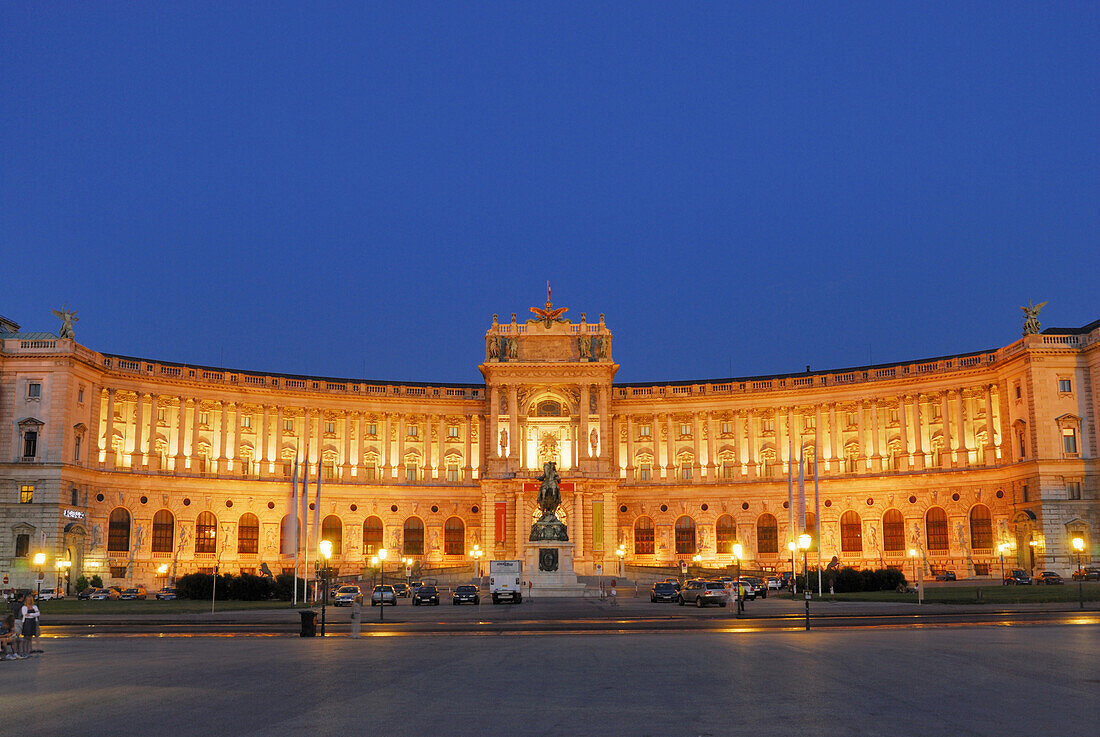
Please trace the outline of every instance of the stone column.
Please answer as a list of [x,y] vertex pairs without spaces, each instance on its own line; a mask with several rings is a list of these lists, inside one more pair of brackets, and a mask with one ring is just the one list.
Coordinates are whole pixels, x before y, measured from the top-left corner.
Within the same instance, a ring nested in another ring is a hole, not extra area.
[[717,470],[718,466],[716,456],[715,458],[717,443],[716,418],[713,412],[706,412],[707,440],[706,444],[707,452],[707,480],[714,484],[717,480]]
[[383,470],[382,480],[386,483],[392,482],[393,474],[393,466],[391,456],[391,421],[392,413],[386,412],[381,414],[383,429],[383,437],[380,446],[382,456]]
[[200,429],[201,401],[196,398],[191,400],[192,404],[192,428],[191,451],[190,468],[193,473],[199,471],[200,450],[199,446],[200,442]]
[[625,469],[628,482],[633,482],[635,470],[634,463],[634,445],[632,415],[625,415],[626,437],[626,464]]
[[949,400],[948,391],[944,391],[941,395],[941,412],[943,443],[944,452],[941,458],[941,467],[946,468],[951,467],[953,462],[952,454],[951,430],[949,408]]
[[273,455],[273,460],[276,467],[273,471],[274,475],[278,476],[282,476],[282,455],[284,416],[282,405],[277,405],[276,411],[275,441]]
[[815,407],[815,413],[814,438],[815,436],[814,449],[815,456],[814,461],[814,468],[821,476],[822,462],[824,458],[824,453],[821,446],[822,438],[822,420],[823,418],[822,405],[818,404]]
[[131,455],[131,470],[137,470],[141,468],[143,460],[143,450],[142,446],[143,442],[142,432],[143,420],[143,397],[139,390],[135,395],[134,445]]
[[580,390],[579,433],[581,439],[578,451],[579,458],[583,460],[590,458],[589,433],[590,393],[589,385],[586,383],[581,385]]
[[969,451],[966,442],[966,417],[964,409],[964,391],[960,389],[956,391],[956,411],[958,434],[958,457],[956,465],[961,466],[969,465]]
[[407,479],[406,456],[406,444],[407,432],[406,417],[403,413],[398,416],[398,445],[397,456],[395,465],[398,470],[399,477],[398,483],[405,484]]
[[994,425],[994,418],[992,394],[993,385],[989,384],[984,386],[985,396],[986,422],[986,442],[984,448],[984,461],[985,465],[991,466],[996,464],[996,451]]
[[829,464],[830,473],[838,474],[843,472],[840,450],[840,429],[838,425],[837,410],[837,403],[834,402],[830,404],[830,432],[831,456]]
[[675,417],[671,414],[667,414],[667,429],[666,462],[666,482],[671,483],[675,481],[676,462],[675,453],[675,440],[677,436],[675,425]]
[[880,409],[877,398],[870,401],[870,410],[872,414],[872,470],[875,472],[881,472],[883,466],[881,448],[879,419]]
[[105,464],[108,469],[114,469],[116,464],[116,457],[113,445],[114,423],[115,412],[114,411],[115,389],[111,388],[107,388],[107,411],[105,434]]
[[864,407],[862,401],[856,402],[858,455],[856,469],[860,474],[866,470],[866,441],[864,421]]
[[520,440],[519,436],[518,397],[518,387],[514,384],[509,386],[509,466],[512,471],[518,470],[519,464],[519,450]]
[[158,395],[154,394],[150,394],[150,412],[148,446],[146,464],[148,470],[155,472],[160,470],[160,456],[156,449],[156,442],[158,427]]
[[438,421],[437,473],[437,479],[444,482],[446,478],[445,452],[446,454],[446,415],[440,415]]
[[424,462],[423,477],[425,482],[430,481],[433,477],[433,465],[432,430],[434,415],[424,415],[424,428],[423,443],[424,451],[423,456]]
[[186,400],[183,396],[178,397],[179,402],[177,422],[177,438],[174,471],[179,474],[185,470],[185,463],[186,453],[185,453],[186,441],[187,413]]
[[701,442],[700,444],[701,427],[700,418],[698,412],[693,412],[692,417],[693,462],[692,473],[692,483],[700,483],[702,470],[701,459]]
[[620,438],[622,434],[622,421],[620,417],[616,416],[610,416],[609,419],[610,428],[608,442],[611,473],[616,480],[622,477],[622,467],[621,458],[622,452],[620,448]]
[[353,412],[345,410],[344,438],[343,461],[341,468],[341,479],[345,482],[351,481],[352,476],[352,466],[351,462],[352,452],[351,440],[352,436],[353,420]]
[[899,431],[901,446],[901,453],[899,459],[899,466],[897,470],[902,471],[907,471],[909,467],[909,449],[907,425],[907,409],[904,396],[898,396],[899,410],[898,409],[899,424]]
[[914,422],[913,421],[914,432],[914,440],[913,469],[919,471],[925,468],[926,457],[923,448],[923,432],[921,416],[921,398],[919,392],[913,396]]
[[490,409],[488,421],[488,436],[485,440],[487,444],[487,452],[488,458],[499,458],[499,432],[498,428],[499,406],[499,388],[493,385],[490,389]]
[[227,471],[228,460],[227,455],[228,425],[228,407],[229,403],[224,401],[218,401],[220,420],[219,455],[217,462],[217,474],[224,475]]
[[365,460],[366,444],[367,412],[363,411],[358,411],[358,432],[356,440],[355,464],[355,477],[361,484],[365,479]]
[[262,418],[262,436],[259,440],[260,450],[260,462],[258,473],[259,477],[269,477],[271,474],[271,451],[270,447],[271,429],[271,405],[264,404],[262,407],[263,411]]
[[473,416],[467,414],[465,426],[465,447],[464,460],[465,464],[463,478],[463,482],[467,484],[472,483],[472,438]]
[[584,504],[582,492],[575,491],[573,501],[573,530],[570,531],[570,537],[574,542],[574,555],[577,560],[584,556]]
[[316,416],[317,420],[316,429],[316,479],[321,477],[324,459],[323,454],[323,445],[325,421],[323,410],[316,410]]
[[597,397],[598,401],[600,442],[599,451],[600,458],[605,461],[604,466],[610,466],[610,461],[612,454],[613,441],[611,437],[608,391],[607,385],[599,384],[597,388],[598,392]]
[[758,469],[756,457],[755,417],[751,409],[746,412],[747,446],[748,480],[756,480],[758,473]]
[[514,495],[515,529],[515,557],[522,559],[524,556],[524,542],[529,535],[524,534],[525,528],[529,533],[530,525],[525,523],[524,518],[524,510],[523,495],[521,491],[517,491]]
[[658,413],[654,412],[650,419],[651,430],[650,439],[652,443],[653,455],[653,462],[651,472],[651,483],[655,483],[661,481],[660,444],[660,430]]
[[742,441],[743,411],[738,410],[733,413],[732,418],[733,442],[732,441],[734,460],[734,480],[739,480],[742,475],[742,458],[741,449]]
[[242,415],[242,403],[237,402],[234,407],[234,420],[233,455],[233,466],[235,475],[241,475],[240,441],[241,437],[242,423],[241,419]]

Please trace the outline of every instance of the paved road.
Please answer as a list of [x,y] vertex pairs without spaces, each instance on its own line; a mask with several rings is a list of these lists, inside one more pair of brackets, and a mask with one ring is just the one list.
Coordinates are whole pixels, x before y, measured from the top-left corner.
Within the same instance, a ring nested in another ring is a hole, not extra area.
[[20,737],[43,735],[169,734],[173,737],[241,735],[485,735],[729,735],[753,733],[783,735],[1046,735],[1094,737],[1100,718],[1100,626],[1049,626],[1045,627],[823,630],[814,632],[609,634],[464,636],[440,635],[310,639],[291,637],[76,637],[45,640],[46,654],[33,660],[0,663],[0,710],[17,718]]

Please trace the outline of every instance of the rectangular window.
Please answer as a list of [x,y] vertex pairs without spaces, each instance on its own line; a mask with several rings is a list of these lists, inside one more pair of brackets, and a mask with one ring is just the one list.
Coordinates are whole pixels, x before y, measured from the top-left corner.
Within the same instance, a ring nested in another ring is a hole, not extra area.
[[165,422],[165,409],[161,408],[158,408],[157,413],[157,421],[163,423],[161,422]]
[[323,472],[323,478],[326,480],[331,480],[335,478],[335,461],[328,461],[322,464]]
[[199,412],[199,424],[204,426],[209,424],[209,412]]
[[418,425],[408,425],[407,428],[407,436],[414,437],[418,436]]
[[1021,391],[1021,387],[1019,383],[1016,383],[1014,386],[1015,397],[1017,400],[1021,399],[1022,395]]
[[1059,392],[1064,393],[1070,393],[1072,390],[1072,381],[1069,379],[1059,379],[1058,384],[1059,388]]
[[650,426],[646,425],[639,428],[639,435],[642,437],[650,437],[651,431]]
[[762,422],[762,431],[765,433],[769,433],[774,432],[774,419],[764,419]]
[[975,575],[988,576],[990,573],[990,563],[982,563],[974,562]]
[[376,477],[376,469],[375,465],[371,464],[364,467],[364,479],[368,481],[374,481]]
[[238,526],[238,553],[243,554],[255,554],[258,552],[259,530],[258,524],[248,524]]
[[37,431],[26,431],[24,435],[24,450],[23,455],[24,459],[32,459],[36,457],[37,449]]
[[84,389],[82,386],[78,391],[78,403],[83,403],[84,401]]
[[1023,503],[1029,503],[1029,488],[1026,484],[1022,486],[1021,497]]
[[25,504],[33,503],[33,499],[35,487],[33,484],[26,484],[20,486],[20,503]]
[[74,439],[74,461],[80,462],[81,453],[82,436],[78,435]]
[[371,423],[366,425],[366,435],[373,436],[377,435],[377,424]]
[[890,409],[890,421],[893,423],[897,423],[899,419],[899,413],[897,409]]
[[27,398],[36,399],[41,397],[41,383],[37,382],[29,382],[27,386]]
[[283,431],[287,433],[292,433],[294,429],[293,426],[293,419],[284,419],[283,424]]
[[454,425],[447,426],[447,437],[453,439],[457,439],[459,436],[459,430],[458,426]]
[[111,578],[122,579],[126,577],[127,566],[110,566],[110,574]]
[[1071,500],[1081,500],[1081,483],[1076,481],[1072,481],[1066,483],[1067,489],[1067,498]]
[[333,434],[336,432],[335,423],[334,421],[325,421],[325,433],[329,434]]
[[849,426],[854,426],[857,421],[856,414],[852,412],[847,412],[846,424]]
[[592,537],[593,547],[598,550],[604,549],[604,519],[603,500],[591,502],[592,512]]
[[723,479],[733,479],[735,475],[735,469],[734,464],[725,461],[722,465],[722,471],[721,471]]
[[30,536],[27,534],[20,534],[16,536],[15,545],[15,557],[20,558],[28,557],[29,553],[29,542]]
[[504,543],[506,539],[507,502],[496,502],[494,512],[494,540],[498,543]]
[[417,481],[417,466],[411,464],[406,466],[405,480],[408,482],[413,482]]
[[680,432],[681,436],[686,436],[692,434],[692,425],[688,423],[681,423],[680,428]]
[[641,464],[638,471],[640,481],[650,481],[652,474],[652,469],[650,464]]
[[721,430],[722,434],[728,434],[732,433],[732,424],[728,422],[721,422]]
[[1063,449],[1066,454],[1077,454],[1077,449],[1076,436],[1075,429],[1071,428],[1066,428],[1062,430],[1063,438]]
[[686,463],[685,465],[681,466],[680,475],[681,480],[692,480],[692,467]]
[[241,417],[241,424],[242,428],[249,429],[252,427],[252,417],[247,415]]
[[458,467],[454,465],[447,466],[447,476],[446,478],[448,483],[458,483],[459,477]]

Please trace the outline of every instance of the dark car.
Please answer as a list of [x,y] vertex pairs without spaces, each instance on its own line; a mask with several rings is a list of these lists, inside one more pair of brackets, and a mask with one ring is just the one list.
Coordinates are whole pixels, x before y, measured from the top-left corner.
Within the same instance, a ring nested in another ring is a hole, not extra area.
[[157,591],[155,595],[157,600],[175,600],[177,597],[177,590],[173,587],[164,587]]
[[398,597],[409,597],[411,590],[407,583],[403,582],[399,582],[393,584],[394,591]]
[[670,583],[674,586],[677,591],[681,591],[682,585],[679,579],[672,577],[668,577],[661,582]]
[[679,593],[675,585],[667,581],[661,581],[653,584],[650,595],[651,602],[656,602],[663,601],[674,602],[678,601]]
[[1015,569],[1005,575],[1003,585],[1032,585],[1032,578],[1023,569]]
[[475,604],[480,604],[480,596],[478,587],[474,585],[460,585],[454,591],[452,597],[452,605],[458,605],[464,602],[469,602]]
[[1082,580],[1100,580],[1100,568],[1094,567],[1085,567],[1076,571],[1071,575],[1074,581]]
[[88,600],[92,597],[90,596],[98,589],[94,587],[89,587],[80,592],[79,592],[77,596],[78,600]]
[[956,581],[957,579],[955,571],[944,571],[936,574],[936,581]]
[[1060,585],[1064,584],[1064,580],[1058,573],[1050,571],[1042,571],[1036,578],[1036,584],[1056,585]]
[[430,604],[439,605],[440,601],[439,592],[437,587],[432,585],[423,585],[416,590],[412,597],[412,603],[414,606],[424,604]]
[[742,576],[741,580],[752,584],[755,592],[755,596],[766,600],[768,591],[768,587],[765,581],[759,577],[751,576]]

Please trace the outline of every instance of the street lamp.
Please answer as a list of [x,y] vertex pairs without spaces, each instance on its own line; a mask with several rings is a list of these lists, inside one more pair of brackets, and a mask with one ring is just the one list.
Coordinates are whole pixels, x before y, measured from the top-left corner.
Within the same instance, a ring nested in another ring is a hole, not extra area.
[[[379,604],[380,618],[380,623],[384,622],[384,609],[385,603],[383,591],[384,583],[384,562],[388,555],[388,551],[384,548],[380,548],[377,552],[380,580],[379,590],[380,598]],[[396,597],[394,603],[396,606]]]
[[163,590],[166,586],[165,580],[167,575],[168,569],[168,564],[163,563],[158,566],[157,570],[157,574],[162,580],[162,584],[161,589]]
[[808,550],[813,540],[809,534],[804,532],[798,537],[798,546],[803,550],[804,558],[804,587],[805,609],[805,628],[808,632],[810,628],[810,603],[811,593],[808,583]]
[[1072,546],[1077,555],[1077,562],[1078,568],[1076,574],[1079,584],[1079,606],[1083,610],[1083,582],[1084,578],[1083,571],[1081,567],[1081,555],[1085,547],[1084,539],[1081,537],[1074,537],[1072,540]]
[[57,570],[57,574],[56,591],[59,597],[62,592],[62,572],[65,571],[66,581],[66,595],[68,592],[68,579],[67,572],[72,564],[71,560],[58,560],[56,564]]
[[329,563],[332,553],[332,541],[322,539],[319,543],[319,551],[323,561],[321,569],[321,574],[323,590],[322,597],[322,613],[320,635],[325,637],[326,613],[327,603],[329,588],[328,580],[329,572]]
[[910,548],[908,552],[914,563],[914,580],[917,590],[918,604],[921,604],[923,600],[923,564],[920,566],[918,574],[918,565],[917,558],[920,552],[915,548]]
[[794,568],[795,564],[795,552],[797,548],[796,542],[792,540],[788,544],[788,548],[791,553],[791,564],[792,562],[791,578],[792,600],[797,592],[797,581]]
[[625,547],[621,543],[616,551],[619,563],[619,578],[625,578]]
[[740,592],[740,562],[743,552],[743,547],[739,542],[732,545],[732,553],[736,567],[734,585],[736,601],[735,602],[736,616],[740,617],[743,604]]
[[475,544],[470,554],[474,558],[475,564],[475,578],[479,587],[480,587],[480,580],[481,576],[480,569],[480,559],[483,554],[479,544]]
[[1003,542],[998,545],[998,550],[999,554],[1002,573],[1002,584],[1004,584],[1005,578],[1005,570],[1004,561],[1005,553],[1010,547],[1008,543]]
[[42,574],[41,569],[45,562],[46,557],[44,553],[36,553],[34,557],[34,563],[37,568],[37,584],[36,582],[38,596],[40,597],[41,593],[41,586]]

